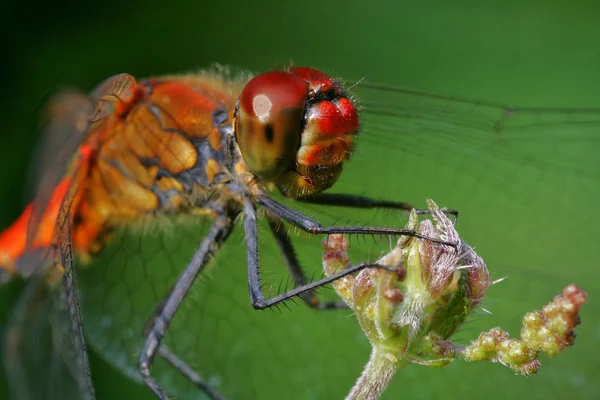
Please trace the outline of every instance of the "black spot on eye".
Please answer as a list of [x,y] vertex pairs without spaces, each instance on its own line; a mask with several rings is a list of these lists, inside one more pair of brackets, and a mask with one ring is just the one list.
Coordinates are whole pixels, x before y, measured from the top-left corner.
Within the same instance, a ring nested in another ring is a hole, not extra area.
[[265,127],[265,136],[268,143],[272,143],[274,139],[274,131],[272,125],[268,124]]

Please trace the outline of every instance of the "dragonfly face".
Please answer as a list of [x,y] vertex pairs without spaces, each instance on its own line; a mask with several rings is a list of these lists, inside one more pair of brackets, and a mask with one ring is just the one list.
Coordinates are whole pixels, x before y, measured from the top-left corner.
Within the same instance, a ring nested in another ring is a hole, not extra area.
[[[554,210],[567,208],[572,200],[557,188],[578,187],[576,203],[586,205],[597,190],[597,163],[593,158],[600,116],[597,110],[560,110],[509,108],[499,104],[458,99],[399,89],[363,84],[361,121],[365,129],[352,163],[345,164],[345,173],[340,175],[341,165],[354,147],[355,115],[333,80],[311,69],[261,74],[244,89],[213,75],[206,80],[192,77],[136,82],[128,75],[109,80],[91,95],[97,109],[87,112],[83,132],[80,118],[69,116],[56,127],[80,136],[75,157],[57,157],[59,168],[42,187],[54,189],[65,175],[79,179],[76,170],[87,178],[71,186],[51,213],[53,189],[33,203],[40,222],[52,221],[51,237],[61,250],[50,255],[53,263],[69,266],[69,244],[92,256],[110,244],[101,233],[106,223],[112,230],[124,221],[158,209],[175,214],[180,210],[209,214],[216,220],[203,243],[195,234],[186,235],[197,250],[174,263],[177,248],[155,241],[147,252],[156,256],[144,260],[141,242],[117,242],[116,256],[81,272],[87,301],[95,300],[86,329],[92,343],[130,375],[143,378],[161,396],[149,370],[154,358],[173,364],[194,366],[211,348],[196,351],[196,332],[209,326],[222,327],[229,314],[210,320],[212,302],[172,294],[187,293],[208,257],[230,236],[233,221],[243,209],[247,261],[249,269],[251,305],[260,309],[275,303],[261,294],[258,280],[257,207],[267,209],[267,223],[298,287],[307,283],[281,221],[311,232],[405,233],[400,230],[324,227],[266,195],[266,187],[275,186],[291,197],[300,197],[306,209],[339,215],[339,205],[347,206],[342,215],[352,215],[351,207],[411,208],[400,199],[421,201],[427,196],[468,212],[460,221],[474,235],[488,235],[495,247],[521,250],[546,248],[552,233],[559,233],[547,219]],[[216,284],[224,294],[231,290],[232,270],[222,268],[215,274],[226,273]],[[335,303],[320,303],[309,289],[300,297],[315,308],[337,307]],[[280,89],[274,82],[292,82],[283,103],[272,104]],[[568,230],[574,245],[583,246],[589,238],[574,228]],[[200,316],[182,307],[176,319],[171,321],[180,304],[191,303],[207,311]],[[523,218],[531,218],[536,231],[510,230]],[[541,268],[553,260],[551,254],[540,252],[533,261]],[[224,356],[233,355],[231,363],[241,362],[232,350],[244,337],[235,339]],[[236,333],[252,331],[248,325],[236,326],[234,317],[228,322]],[[285,380],[294,375],[293,357],[286,365]],[[258,371],[265,365],[246,361],[246,371]],[[275,339],[269,324],[255,330]],[[136,303],[136,294],[157,289],[155,293]],[[158,345],[170,322],[167,338],[174,338],[164,346]],[[171,263],[173,271],[166,279],[157,277]],[[263,255],[279,265],[279,255],[263,251]],[[318,193],[335,182],[336,194]],[[187,373],[186,378],[203,388],[199,377]],[[327,319],[327,329],[334,329],[334,317],[310,316]],[[303,340],[324,343],[306,331]],[[544,200],[544,211],[535,214],[535,205]],[[204,377],[210,373],[209,367],[195,368]],[[32,235],[26,235],[25,253],[29,251]],[[513,254],[498,262],[515,264]],[[241,299],[247,299],[246,289],[238,287]],[[518,192],[526,195],[528,200],[514,200]],[[25,332],[27,326],[16,324],[18,332]],[[133,352],[142,356],[138,359],[124,356]],[[490,215],[507,215],[499,222]],[[373,200],[364,193],[389,200]],[[79,161],[82,167],[64,168]],[[207,335],[217,342],[221,334]],[[229,382],[237,378],[221,373]],[[241,92],[239,100],[228,93]],[[291,347],[280,341],[278,349]],[[314,166],[314,157],[325,162]],[[198,194],[198,187],[212,189]],[[252,372],[248,376],[255,379],[260,374]]]
[[262,74],[252,79],[243,89],[237,106],[234,127],[236,140],[243,158],[252,172],[259,177],[270,180],[285,194],[295,197],[304,197],[321,191],[333,185],[341,173],[342,163],[349,158],[358,124],[358,116],[355,108],[338,82],[317,70],[299,67],[284,71],[276,71]]

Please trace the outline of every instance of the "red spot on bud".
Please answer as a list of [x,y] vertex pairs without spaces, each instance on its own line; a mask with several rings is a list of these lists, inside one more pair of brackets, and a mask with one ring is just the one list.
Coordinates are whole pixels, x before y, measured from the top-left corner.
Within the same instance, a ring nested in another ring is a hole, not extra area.
[[362,303],[367,300],[366,297],[375,287],[375,283],[373,280],[373,271],[370,269],[365,269],[360,272],[357,276],[354,282],[353,289],[353,296],[355,304]]
[[399,267],[395,271],[399,281],[404,281],[404,280],[406,277],[407,272],[405,268],[403,267]]
[[403,294],[399,288],[386,288],[383,294],[385,299],[392,303],[395,307],[396,306],[403,302],[404,297]]
[[573,306],[578,308],[585,304],[587,300],[587,294],[583,291],[575,284],[570,284],[563,290],[562,295],[566,297]]
[[532,375],[537,373],[541,365],[540,361],[536,359],[527,362],[521,365],[519,368],[520,373],[524,375]]

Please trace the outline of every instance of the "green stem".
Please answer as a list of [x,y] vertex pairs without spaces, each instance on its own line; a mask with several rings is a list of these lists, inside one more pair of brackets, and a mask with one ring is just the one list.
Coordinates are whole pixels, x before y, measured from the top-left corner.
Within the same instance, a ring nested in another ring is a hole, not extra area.
[[346,400],[378,400],[387,387],[391,379],[398,370],[409,362],[398,358],[390,352],[382,348],[378,348],[378,346],[374,346],[369,361],[365,367],[362,374],[346,398]]

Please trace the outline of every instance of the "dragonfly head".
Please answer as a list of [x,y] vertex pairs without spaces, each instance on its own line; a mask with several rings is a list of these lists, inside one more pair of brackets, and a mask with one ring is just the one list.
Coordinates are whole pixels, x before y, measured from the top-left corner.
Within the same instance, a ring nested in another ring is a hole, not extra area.
[[256,76],[246,84],[237,103],[234,121],[235,138],[242,157],[250,170],[261,180],[274,183],[284,194],[294,197],[306,196],[323,190],[333,185],[341,174],[343,162],[348,159],[353,147],[353,135],[357,132],[358,118],[355,106],[347,96],[339,82],[318,70],[304,67],[297,67],[282,71],[271,71]]

